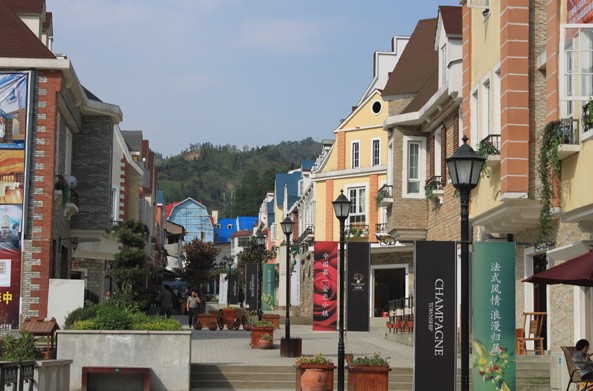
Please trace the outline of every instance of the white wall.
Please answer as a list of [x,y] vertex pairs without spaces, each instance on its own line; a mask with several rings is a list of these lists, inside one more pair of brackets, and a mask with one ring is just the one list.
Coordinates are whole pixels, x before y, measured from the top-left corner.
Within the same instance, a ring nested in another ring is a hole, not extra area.
[[85,280],[49,279],[48,304],[48,318],[55,318],[59,326],[63,329],[64,320],[68,313],[78,308],[83,307],[84,303],[84,298]]

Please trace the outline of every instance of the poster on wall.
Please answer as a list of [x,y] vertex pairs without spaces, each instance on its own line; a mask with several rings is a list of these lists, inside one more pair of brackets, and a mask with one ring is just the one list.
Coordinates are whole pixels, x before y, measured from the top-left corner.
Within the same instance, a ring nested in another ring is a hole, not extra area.
[[439,378],[439,389],[445,389],[454,390],[456,383],[456,364],[457,360],[456,343],[457,338],[456,315],[456,243],[439,241],[417,241],[415,247],[415,275],[414,344],[415,348],[414,367],[414,390],[426,390],[434,388],[434,379]]
[[276,304],[275,298],[276,280],[276,273],[275,264],[264,264],[263,267],[262,304],[262,309],[265,311],[274,311]]
[[593,22],[593,0],[567,0],[567,24],[582,24],[589,23]]
[[294,259],[292,263],[292,269],[290,285],[291,290],[290,301],[291,306],[300,306],[300,294],[301,282],[300,278],[301,264],[298,259]]
[[230,296],[229,300],[230,304],[238,304],[238,274],[230,274],[229,280],[230,286]]
[[0,204],[23,204],[24,182],[24,150],[0,149]]
[[337,322],[338,304],[337,298],[338,292],[338,268],[337,261],[338,246],[337,242],[315,242],[314,249],[313,313],[313,330],[324,331],[335,331]]
[[370,244],[363,242],[348,242],[347,269],[347,331],[369,331],[369,283],[370,261]]
[[246,308],[250,310],[256,310],[257,308],[259,287],[258,274],[258,263],[248,262],[245,267],[246,273],[245,282],[246,286],[245,303]]
[[19,325],[20,280],[21,266],[21,253],[19,248],[9,249],[2,248],[0,251],[0,330],[18,329]]
[[481,391],[516,390],[515,311],[515,243],[474,242],[472,257],[472,329],[473,333],[472,346],[472,379],[474,390]]
[[27,121],[28,115],[27,110],[29,78],[29,73],[0,73],[0,149],[24,149],[25,137],[27,130]]

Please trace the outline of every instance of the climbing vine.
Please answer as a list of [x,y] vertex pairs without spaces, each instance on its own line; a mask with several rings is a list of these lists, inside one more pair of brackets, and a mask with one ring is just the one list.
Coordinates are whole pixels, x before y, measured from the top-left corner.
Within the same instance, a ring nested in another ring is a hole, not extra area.
[[541,185],[540,192],[540,220],[538,236],[540,240],[545,240],[549,234],[551,229],[551,216],[552,208],[551,204],[555,194],[553,184],[554,178],[560,178],[560,161],[558,155],[558,150],[561,143],[561,138],[558,131],[560,121],[551,121],[545,126],[540,135],[540,146],[538,160],[538,172]]

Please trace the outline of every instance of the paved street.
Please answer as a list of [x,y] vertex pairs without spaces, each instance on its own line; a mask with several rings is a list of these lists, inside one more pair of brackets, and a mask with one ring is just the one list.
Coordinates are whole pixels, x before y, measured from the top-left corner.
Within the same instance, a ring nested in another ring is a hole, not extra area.
[[[293,365],[295,358],[281,358],[279,352],[279,342],[285,331],[283,325],[274,332],[275,349],[267,350],[254,350],[250,348],[250,333],[242,330],[234,331],[223,330],[211,331],[206,329],[192,331],[192,363],[229,364],[239,365],[280,366]],[[377,325],[371,327],[371,332],[345,332],[345,347],[346,353],[352,353],[355,357],[361,355],[370,355],[376,352],[388,357],[392,367],[412,367],[413,359],[413,347],[391,341],[385,338],[386,329]],[[319,352],[337,361],[338,332],[331,332],[311,331],[311,325],[299,325],[293,324],[291,328],[291,337],[301,337],[303,354],[315,354]],[[175,316],[182,324],[184,329],[188,329],[186,316]]]

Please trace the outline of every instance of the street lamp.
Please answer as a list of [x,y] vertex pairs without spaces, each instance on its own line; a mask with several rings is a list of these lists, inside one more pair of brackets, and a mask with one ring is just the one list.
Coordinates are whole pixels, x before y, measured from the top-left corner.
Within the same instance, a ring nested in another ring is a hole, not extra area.
[[477,186],[485,159],[475,153],[473,149],[467,144],[468,138],[464,135],[462,140],[464,142],[452,156],[446,159],[448,171],[453,185],[459,191],[461,208],[461,315],[461,391],[469,391],[469,240],[469,198],[471,190]]
[[281,341],[281,357],[291,357],[290,327],[290,259],[289,255],[290,249],[290,236],[292,235],[294,228],[294,223],[288,215],[281,223],[282,230],[286,237],[286,305],[285,328],[285,337],[283,341]]
[[224,256],[222,260],[223,264],[223,267],[228,268],[228,272],[226,280],[227,280],[227,306],[230,306],[230,296],[231,288],[230,290],[231,280],[231,267],[233,262],[232,258],[225,256]]
[[[261,301],[262,283],[261,268],[261,264],[264,260],[258,259],[257,263],[258,285],[257,309],[258,320],[262,320],[262,305]],[[255,236],[255,240],[259,250],[260,250],[262,254],[266,244],[266,238],[259,230]]]
[[345,224],[345,220],[347,219],[350,212],[351,203],[341,189],[341,193],[336,200],[332,202],[335,214],[339,221],[340,225],[340,245],[339,268],[339,331],[338,354],[338,391],[344,391],[344,361],[345,357],[344,340],[344,293],[345,289],[344,278],[344,270]]

